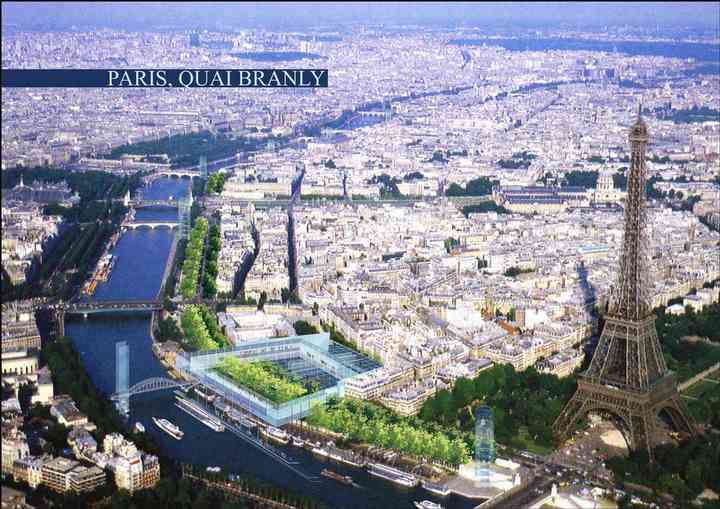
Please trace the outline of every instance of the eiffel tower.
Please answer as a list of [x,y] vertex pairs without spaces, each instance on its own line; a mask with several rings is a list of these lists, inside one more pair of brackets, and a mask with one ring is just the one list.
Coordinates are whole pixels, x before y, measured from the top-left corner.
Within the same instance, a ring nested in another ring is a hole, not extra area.
[[675,430],[693,435],[697,432],[696,426],[679,396],[674,373],[667,368],[656,332],[655,317],[650,305],[648,274],[649,243],[647,233],[645,182],[646,178],[645,153],[649,137],[647,128],[642,118],[640,106],[637,118],[630,130],[631,160],[624,217],[624,236],[616,290],[613,294],[602,334],[588,369],[578,376],[578,388],[555,422],[554,431],[559,440],[567,438],[577,423],[589,413],[595,413],[610,418],[622,433],[631,450],[645,449],[653,462],[653,447],[657,442],[659,413],[666,410]]

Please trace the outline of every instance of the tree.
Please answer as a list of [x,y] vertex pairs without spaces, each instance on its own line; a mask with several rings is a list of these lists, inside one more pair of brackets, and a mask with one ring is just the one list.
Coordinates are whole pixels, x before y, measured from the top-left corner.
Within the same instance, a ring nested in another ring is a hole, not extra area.
[[258,310],[263,310],[264,306],[267,301],[267,293],[264,291],[262,291],[260,297],[257,307]]

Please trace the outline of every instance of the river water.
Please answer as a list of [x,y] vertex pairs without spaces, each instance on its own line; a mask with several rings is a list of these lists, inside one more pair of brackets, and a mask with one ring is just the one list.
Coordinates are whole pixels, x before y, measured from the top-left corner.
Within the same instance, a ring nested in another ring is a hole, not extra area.
[[[451,495],[443,500],[420,488],[403,488],[369,475],[365,471],[313,456],[310,452],[289,446],[282,448],[287,455],[299,461],[298,469],[311,476],[319,476],[321,470],[326,467],[345,475],[350,475],[359,487],[349,487],[322,477],[320,483],[312,484],[280,463],[229,432],[216,433],[175,407],[172,391],[161,391],[132,397],[130,423],[141,421],[170,458],[203,466],[219,465],[234,473],[248,473],[256,477],[320,499],[331,506],[350,509],[359,508],[412,508],[412,501],[428,499],[441,503],[447,508],[467,509],[475,506],[478,502]],[[128,341],[130,356],[130,385],[154,376],[165,376],[164,369],[151,351],[150,313],[89,315],[85,320],[82,316],[67,316],[66,335],[71,337],[90,376],[98,388],[107,394],[115,392],[115,342]],[[118,260],[107,282],[99,285],[92,300],[134,299],[141,300],[153,299],[159,288],[174,232],[167,229],[137,229],[123,233],[113,251]],[[161,179],[144,190],[145,199],[178,198],[187,192],[188,180]],[[157,428],[151,421],[152,416],[164,417],[179,425],[186,435],[178,442]],[[137,211],[136,219],[174,219],[177,211],[148,209]]]

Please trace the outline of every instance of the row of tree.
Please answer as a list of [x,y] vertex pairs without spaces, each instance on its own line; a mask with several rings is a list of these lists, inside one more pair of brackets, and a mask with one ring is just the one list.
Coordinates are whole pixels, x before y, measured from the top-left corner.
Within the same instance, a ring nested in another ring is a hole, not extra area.
[[203,279],[203,296],[206,298],[213,298],[217,293],[216,279],[218,274],[218,266],[217,262],[222,243],[221,238],[220,229],[218,225],[213,225],[209,231],[208,244],[205,256],[205,267]]
[[216,318],[210,310],[204,305],[193,305],[186,306],[181,315],[180,323],[185,337],[185,344],[192,350],[215,350],[229,345],[228,341],[219,329]]
[[208,224],[207,220],[201,217],[196,220],[194,226],[191,230],[185,251],[185,257],[182,269],[182,279],[180,287],[180,293],[186,299],[192,299],[196,293],[202,258],[205,239],[208,231]]
[[465,217],[469,217],[470,213],[479,213],[494,212],[498,214],[511,214],[512,212],[501,205],[497,205],[494,201],[488,201],[478,204],[465,206],[462,208],[462,212]]
[[395,450],[418,457],[422,457],[455,465],[464,463],[470,460],[469,448],[465,441],[458,437],[452,438],[441,432],[431,431],[410,420],[399,419],[391,414],[388,410],[368,402],[331,398],[325,405],[318,403],[311,408],[307,418],[310,424],[328,429],[346,435],[349,439],[377,445]]
[[483,196],[492,194],[492,189],[494,185],[498,185],[499,181],[495,180],[491,180],[486,177],[478,177],[467,182],[464,188],[456,183],[451,183],[445,192],[446,196]]

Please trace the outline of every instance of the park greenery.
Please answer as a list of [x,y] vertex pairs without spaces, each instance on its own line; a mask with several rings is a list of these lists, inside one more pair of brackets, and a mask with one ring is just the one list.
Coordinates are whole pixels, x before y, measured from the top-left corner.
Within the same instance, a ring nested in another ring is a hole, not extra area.
[[203,296],[206,298],[213,298],[217,293],[216,279],[218,274],[218,257],[221,247],[221,236],[219,226],[213,225],[209,231],[208,244],[205,256],[205,263],[203,281]]
[[507,277],[513,277],[513,278],[521,274],[534,272],[534,269],[528,268],[526,269],[520,268],[516,266],[512,266],[505,270],[504,275]]
[[697,373],[720,361],[720,304],[714,304],[707,307],[700,312],[695,312],[688,306],[684,315],[674,315],[665,312],[665,308],[656,309],[656,326],[661,343],[663,354],[669,369],[675,371],[680,381],[688,379]]
[[456,183],[451,183],[445,192],[446,196],[483,196],[491,194],[493,186],[499,184],[499,181],[495,180],[492,181],[486,177],[478,177],[467,182],[464,188]]
[[281,290],[281,303],[286,304],[284,303],[297,304],[301,304],[302,302],[298,296],[297,297],[297,292],[291,292],[289,288],[283,287]]
[[694,384],[685,392],[686,400],[685,400],[690,412],[697,421],[708,424],[716,429],[720,429],[720,372],[716,372],[715,376],[700,381]]
[[444,246],[447,253],[451,253],[455,247],[459,246],[460,242],[459,239],[453,238],[454,237],[450,237],[444,240]]
[[[631,452],[627,458],[621,456],[609,458],[606,462],[607,467],[614,473],[616,480],[622,483],[630,483],[648,486],[657,492],[669,494],[674,498],[673,507],[693,507],[692,501],[706,488],[720,493],[720,437],[715,433],[705,433],[707,434],[689,439],[677,446],[670,444],[660,445],[654,449],[655,462],[650,464],[647,451],[641,450]],[[710,505],[702,507],[714,507]]]
[[487,202],[471,205],[465,206],[462,208],[462,212],[465,217],[469,217],[469,215],[475,213],[479,213],[494,212],[498,214],[511,214],[512,212],[501,205],[497,205],[494,201],[488,201]]
[[171,316],[167,318],[160,318],[157,322],[157,329],[154,335],[155,339],[160,342],[171,341],[181,342],[183,338],[183,334],[176,322]]
[[293,327],[297,335],[303,335],[316,334],[319,332],[317,328],[313,326],[306,321],[302,320],[297,320],[299,321],[294,322]]
[[402,178],[404,182],[410,182],[416,180],[422,180],[425,178],[423,174],[421,172],[417,171],[413,171],[403,176],[403,178]]
[[391,411],[370,402],[345,399],[329,398],[325,404],[319,403],[312,406],[306,420],[309,424],[344,434],[350,440],[368,443],[395,450],[408,454],[454,465],[466,463],[470,458],[468,445],[459,433],[448,433],[436,426],[430,425],[414,417],[404,418]]
[[706,106],[692,106],[694,107],[683,109],[673,109],[667,110],[662,108],[658,108],[654,111],[658,117],[664,120],[670,120],[675,123],[683,123],[687,124],[692,123],[713,122],[720,122],[720,111]]
[[588,171],[574,170],[564,174],[565,182],[563,186],[577,187],[592,188],[596,188],[599,175],[598,171]]
[[208,177],[207,182],[207,193],[210,194],[214,193],[217,194],[221,194],[224,188],[225,178],[224,174],[220,173],[214,173]]
[[185,345],[191,349],[200,351],[217,349],[229,346],[229,342],[220,330],[215,316],[206,305],[189,305],[183,310],[180,321],[183,332],[185,336]]
[[495,436],[498,442],[515,448],[547,452],[553,445],[552,424],[575,389],[575,380],[573,376],[559,378],[555,375],[539,373],[533,366],[518,373],[510,364],[493,366],[480,372],[474,379],[462,378],[457,380],[452,390],[441,390],[424,403],[419,415],[423,421],[437,423],[471,433],[474,426],[473,407],[483,404],[493,408],[495,420]]
[[514,153],[510,159],[502,159],[497,161],[497,163],[501,168],[506,169],[527,169],[530,165],[533,159],[536,159],[537,155],[525,151],[523,151],[518,153]]
[[245,387],[275,403],[281,404],[317,391],[320,385],[315,381],[304,382],[283,368],[269,361],[243,361],[235,357],[229,356],[224,358],[216,365],[215,370],[229,378],[237,384]]
[[186,299],[192,299],[196,293],[203,252],[204,243],[208,230],[208,223],[206,219],[202,218],[198,218],[189,235],[187,246],[185,250],[185,257],[182,268],[182,278],[180,286],[180,293]]
[[390,175],[383,173],[379,175],[375,175],[366,181],[367,184],[376,185],[380,185],[380,197],[384,199],[401,199],[404,197],[400,192],[397,184],[401,182],[400,178],[390,176]]
[[97,171],[73,172],[58,168],[50,167],[35,167],[31,168],[11,168],[3,171],[2,189],[14,188],[19,182],[21,175],[25,185],[29,185],[34,181],[54,184],[65,181],[72,192],[77,192],[82,202],[99,201],[115,198],[121,198],[128,192],[132,193],[136,188],[142,185],[139,175],[129,176],[118,176],[107,172]]
[[108,156],[113,159],[119,159],[125,154],[145,155],[154,154],[167,154],[172,162],[172,167],[182,167],[197,164],[201,156],[206,156],[208,162],[235,156],[238,153],[258,150],[265,146],[267,139],[255,139],[237,136],[232,133],[203,131],[195,133],[181,134],[161,138],[157,140],[139,142],[114,148]]

